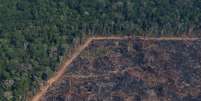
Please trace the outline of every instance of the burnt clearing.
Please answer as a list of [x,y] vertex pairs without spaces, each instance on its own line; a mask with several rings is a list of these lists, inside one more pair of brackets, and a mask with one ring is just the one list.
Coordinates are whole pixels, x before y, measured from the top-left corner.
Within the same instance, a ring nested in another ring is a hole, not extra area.
[[46,94],[42,97],[41,101],[201,101],[201,40],[191,41],[185,41],[187,40],[179,41],[168,40],[161,41],[134,39],[136,40],[105,40],[93,41],[71,64],[63,77],[52,86],[48,90]]

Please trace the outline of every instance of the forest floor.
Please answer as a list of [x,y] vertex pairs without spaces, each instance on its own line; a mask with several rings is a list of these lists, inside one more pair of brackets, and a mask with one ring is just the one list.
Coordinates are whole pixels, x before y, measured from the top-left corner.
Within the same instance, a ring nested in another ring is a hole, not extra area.
[[[40,101],[41,98],[55,82],[62,78],[62,77],[65,73],[67,69],[75,59],[79,56],[82,51],[86,49],[86,47],[88,47],[93,41],[102,40],[135,40],[135,38],[140,39],[145,41],[148,40],[159,40],[157,41],[164,40],[175,40],[192,41],[197,40],[200,38],[195,38],[179,37],[161,37],[157,38],[151,37],[134,37],[136,38],[125,36],[124,37],[116,36],[105,37],[99,36],[101,37],[92,37],[87,39],[85,43],[79,46],[75,50],[72,54],[70,58],[65,60],[62,65],[60,65],[59,69],[55,74],[54,76],[50,78],[47,82],[47,84],[46,84],[41,87],[40,88],[39,93],[38,91],[34,97],[33,95],[32,101]],[[82,77],[78,77],[80,76],[78,75],[73,77],[78,78],[82,78]],[[83,78],[87,78],[85,77],[83,77]],[[117,70],[116,72],[118,72]]]

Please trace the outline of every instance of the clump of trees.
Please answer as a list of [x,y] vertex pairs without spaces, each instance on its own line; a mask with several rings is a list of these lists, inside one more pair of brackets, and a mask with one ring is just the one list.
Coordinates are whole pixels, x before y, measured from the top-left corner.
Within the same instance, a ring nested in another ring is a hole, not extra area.
[[61,60],[64,53],[66,51],[73,45],[77,38],[81,38],[89,33],[93,35],[102,34],[106,35],[117,34],[123,34],[132,33],[137,35],[141,35],[141,33],[147,33],[152,36],[171,35],[179,36],[183,33],[199,36],[201,31],[201,1],[197,0],[1,0],[0,3],[0,86],[0,100],[5,101],[21,101],[26,99],[27,94],[34,94],[40,82],[47,80],[48,76],[52,74]]

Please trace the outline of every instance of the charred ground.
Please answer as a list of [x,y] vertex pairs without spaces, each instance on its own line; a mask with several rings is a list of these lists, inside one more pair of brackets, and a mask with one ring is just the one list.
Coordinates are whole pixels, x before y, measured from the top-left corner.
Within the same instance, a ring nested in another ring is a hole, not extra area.
[[134,40],[108,40],[94,41],[81,53],[79,57],[75,59],[73,63],[71,64],[63,77],[51,87],[49,88],[47,93],[43,96],[42,101],[200,101],[201,99],[201,40],[191,41],[164,41],[159,41],[149,40],[145,41],[140,39],[136,39]]

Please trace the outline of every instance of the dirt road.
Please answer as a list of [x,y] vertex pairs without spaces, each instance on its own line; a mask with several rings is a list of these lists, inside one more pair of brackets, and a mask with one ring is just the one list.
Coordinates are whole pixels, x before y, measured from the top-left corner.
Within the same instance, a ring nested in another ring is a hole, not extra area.
[[[65,63],[59,67],[60,69],[56,72],[54,76],[48,80],[46,85],[41,87],[39,92],[33,97],[31,101],[40,101],[41,97],[45,94],[50,86],[56,81],[60,79],[65,72],[68,67],[76,57],[78,57],[81,52],[93,41],[96,40],[126,40],[131,38],[133,37],[123,36],[125,37],[116,36],[113,36],[109,37],[92,37],[87,39],[85,43],[77,48],[76,51],[73,52],[71,57],[67,60],[63,62]],[[136,38],[144,40],[187,40],[192,41],[200,39],[201,38],[190,38],[174,37],[162,37],[158,38],[150,37],[136,37]]]

